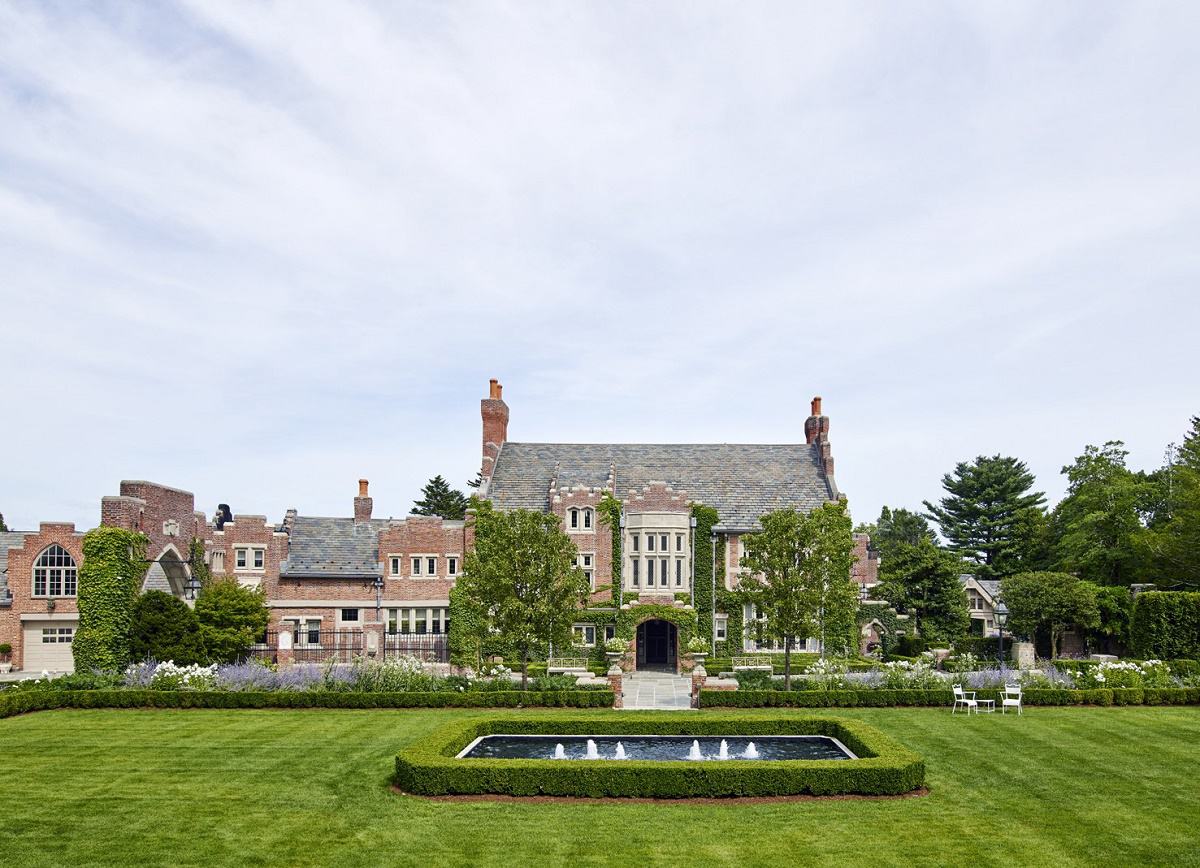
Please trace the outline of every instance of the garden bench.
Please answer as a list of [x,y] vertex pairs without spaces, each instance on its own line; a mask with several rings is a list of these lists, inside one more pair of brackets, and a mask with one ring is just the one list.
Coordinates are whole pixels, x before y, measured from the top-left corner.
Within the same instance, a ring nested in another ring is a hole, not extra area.
[[734,672],[743,671],[760,671],[773,672],[773,666],[769,658],[765,661],[760,657],[733,657],[732,662]]
[[582,672],[588,672],[587,658],[549,658],[547,665],[547,674],[562,674]]

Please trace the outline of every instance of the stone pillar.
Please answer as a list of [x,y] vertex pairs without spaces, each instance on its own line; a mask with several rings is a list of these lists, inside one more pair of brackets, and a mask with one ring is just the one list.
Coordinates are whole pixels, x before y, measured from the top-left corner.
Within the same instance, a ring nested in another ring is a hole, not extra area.
[[1030,642],[1016,642],[1014,646],[1014,657],[1016,664],[1016,668],[1023,670],[1034,668],[1036,664],[1034,643]]
[[706,671],[702,663],[698,662],[691,671],[691,707],[696,708],[700,708],[700,692],[704,684],[707,677]]
[[623,708],[623,671],[618,665],[614,664],[608,670],[607,677],[614,695],[613,702],[613,708]]
[[383,657],[384,634],[385,625],[379,622],[364,622],[363,627],[364,637],[364,652],[369,659],[379,659]]
[[293,651],[293,637],[291,631],[281,626],[277,634],[278,638],[276,660],[278,666],[288,666],[292,664],[294,660]]

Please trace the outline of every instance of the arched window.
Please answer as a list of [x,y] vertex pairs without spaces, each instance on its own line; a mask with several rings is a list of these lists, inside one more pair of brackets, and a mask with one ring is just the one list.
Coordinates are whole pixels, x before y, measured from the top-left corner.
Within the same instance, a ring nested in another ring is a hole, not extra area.
[[61,545],[55,544],[45,549],[36,562],[33,571],[33,597],[57,597],[61,596],[72,597],[77,595],[77,568],[73,558]]
[[591,529],[593,525],[593,511],[590,509],[583,509],[583,526],[587,529]]
[[576,508],[569,511],[569,526],[572,528],[579,528],[579,512]]

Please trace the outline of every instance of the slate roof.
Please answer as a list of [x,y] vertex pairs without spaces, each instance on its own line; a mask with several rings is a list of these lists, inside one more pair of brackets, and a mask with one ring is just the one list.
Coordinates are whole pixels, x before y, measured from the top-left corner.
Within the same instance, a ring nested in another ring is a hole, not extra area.
[[7,599],[10,595],[7,577],[7,571],[8,551],[9,547],[20,547],[24,542],[24,532],[0,532],[0,598]]
[[579,484],[591,487],[607,487],[612,472],[615,493],[622,498],[654,481],[664,482],[694,500],[718,509],[721,529],[743,529],[755,526],[760,515],[789,506],[807,511],[838,497],[833,480],[826,478],[819,461],[819,446],[802,444],[776,445],[707,444],[566,444],[505,442],[502,446],[486,494],[497,508],[548,510],[551,481],[563,488]]
[[338,518],[297,516],[291,528],[288,560],[281,565],[281,575],[285,577],[336,578],[374,577],[381,574],[378,552],[378,533],[387,527],[389,519],[376,519],[357,525],[353,518]]
[[1001,584],[1000,580],[977,579],[971,574],[962,574],[959,579],[965,587],[969,580],[974,580],[979,587],[994,601],[998,598]]

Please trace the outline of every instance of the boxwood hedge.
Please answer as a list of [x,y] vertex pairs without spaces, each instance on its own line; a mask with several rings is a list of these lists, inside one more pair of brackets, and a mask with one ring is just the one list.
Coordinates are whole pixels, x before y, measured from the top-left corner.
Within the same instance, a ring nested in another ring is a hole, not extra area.
[[70,691],[18,689],[0,692],[0,718],[31,711],[65,708],[433,708],[441,707],[474,708],[557,707],[592,708],[612,707],[613,693],[605,690],[543,691],[418,692],[230,691],[101,690]]
[[[948,690],[899,690],[872,689],[866,690],[790,691],[776,690],[700,691],[700,707],[800,707],[804,708],[837,707],[952,706],[953,694]],[[1024,705],[1052,706],[1057,705],[1185,705],[1200,704],[1200,688],[1133,688],[1111,689],[1104,688],[1087,690],[1045,689],[1026,689],[1023,695]],[[999,707],[1001,690],[977,690],[976,698],[981,700],[992,699]]]
[[[709,717],[630,712],[603,718],[556,716],[499,716],[456,722],[442,727],[400,751],[396,759],[395,784],[404,792],[423,795],[484,794],[592,797],[711,798],[810,794],[817,795],[846,794],[896,795],[924,786],[925,768],[923,759],[867,724],[834,718],[796,716],[770,718],[724,715]],[[653,734],[676,735],[752,735],[817,734],[838,738],[860,758],[851,760],[744,761],[700,762],[456,758],[457,753],[479,736],[497,733],[587,735]]]

